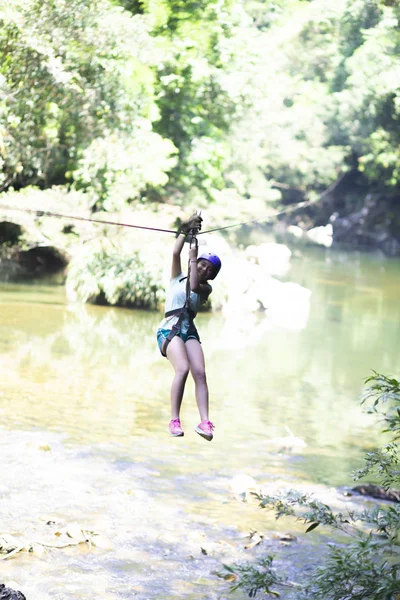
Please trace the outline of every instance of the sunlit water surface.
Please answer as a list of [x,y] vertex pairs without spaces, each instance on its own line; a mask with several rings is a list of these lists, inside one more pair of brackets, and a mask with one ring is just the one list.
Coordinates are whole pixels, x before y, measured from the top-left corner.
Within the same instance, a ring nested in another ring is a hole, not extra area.
[[[206,355],[215,438],[210,444],[192,431],[198,420],[191,381],[188,385],[181,416],[186,436],[175,440],[167,435],[171,365],[159,355],[154,336],[160,314],[68,304],[62,285],[0,285],[0,354],[2,378],[0,397],[1,457],[0,500],[1,530],[27,542],[56,542],[55,531],[73,522],[104,537],[100,548],[85,544],[61,549],[48,548],[43,554],[23,552],[0,564],[4,581],[22,589],[29,600],[65,599],[168,598],[204,599],[245,598],[244,592],[229,593],[229,584],[215,575],[223,562],[250,560],[254,554],[244,548],[249,529],[272,533],[276,531],[301,531],[300,524],[276,521],[253,502],[240,502],[243,475],[272,490],[303,485],[321,489],[352,485],[351,471],[361,465],[364,451],[383,441],[372,418],[359,405],[364,378],[374,369],[388,374],[396,373],[400,332],[398,289],[400,262],[380,257],[315,249],[302,252],[293,258],[286,278],[312,291],[307,322],[297,328],[290,313],[286,322],[275,323],[268,311],[255,315],[200,314],[197,321]],[[295,565],[301,552],[301,536],[297,548],[290,548],[287,560]],[[269,551],[267,541],[256,548],[259,556]]]

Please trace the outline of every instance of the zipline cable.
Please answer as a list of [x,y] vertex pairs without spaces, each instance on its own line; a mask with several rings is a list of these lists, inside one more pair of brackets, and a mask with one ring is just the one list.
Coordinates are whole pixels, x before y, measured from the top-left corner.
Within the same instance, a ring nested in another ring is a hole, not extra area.
[[316,203],[320,199],[307,201],[300,203],[293,207],[289,207],[266,217],[262,217],[242,222],[220,227],[199,232],[198,235],[214,232],[248,224],[253,223],[262,222],[266,222],[274,220],[275,218],[287,213],[296,211],[297,210],[311,205]]
[[[177,234],[180,232],[174,230],[157,228],[153,227],[136,225],[127,223],[103,220],[69,215],[47,211],[38,210],[26,208],[14,207],[4,205],[0,205],[0,210],[4,210],[26,212],[40,217],[44,216],[95,223],[105,225],[109,225],[125,227],[159,232],[166,233]],[[270,215],[242,222],[198,232],[198,235],[220,231],[248,224],[260,222],[265,222],[271,221],[280,216],[306,207],[316,203],[319,199],[302,202]]]
[[50,217],[63,218],[72,220],[76,220],[95,223],[106,225],[111,225],[127,227],[161,232],[170,233],[179,233],[177,231],[137,225],[125,223],[88,218],[76,216],[66,215],[47,211],[37,210],[25,208],[19,208],[1,205],[0,206],[0,210],[7,210],[25,212],[29,213],[34,214],[39,217],[45,216]]

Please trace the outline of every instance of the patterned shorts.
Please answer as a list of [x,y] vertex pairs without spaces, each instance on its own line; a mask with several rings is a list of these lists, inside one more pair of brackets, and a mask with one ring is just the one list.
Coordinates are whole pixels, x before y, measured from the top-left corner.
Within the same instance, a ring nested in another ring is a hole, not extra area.
[[[182,331],[176,333],[183,341],[185,343],[190,339],[196,339],[201,343],[199,335],[197,330],[194,324],[189,326],[187,331],[183,333]],[[157,341],[159,349],[162,355],[162,347],[165,341],[170,333],[171,329],[158,329],[157,334]]]

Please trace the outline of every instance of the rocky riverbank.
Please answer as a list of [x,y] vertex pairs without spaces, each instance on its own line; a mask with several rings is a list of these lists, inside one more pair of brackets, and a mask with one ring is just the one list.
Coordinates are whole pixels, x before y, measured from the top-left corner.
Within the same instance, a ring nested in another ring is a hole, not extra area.
[[[302,244],[315,244],[334,248],[343,247],[365,251],[380,251],[388,256],[400,256],[400,205],[397,198],[382,196],[366,189],[365,182],[360,182],[360,175],[350,172],[340,177],[321,197],[319,201],[297,211],[289,212],[278,221],[275,230],[279,237],[291,243]],[[287,199],[288,203],[292,197],[288,195]]]

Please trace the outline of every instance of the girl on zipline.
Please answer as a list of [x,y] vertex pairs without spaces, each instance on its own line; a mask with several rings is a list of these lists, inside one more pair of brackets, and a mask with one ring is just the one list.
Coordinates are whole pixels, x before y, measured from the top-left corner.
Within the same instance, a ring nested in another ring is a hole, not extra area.
[[214,425],[209,419],[209,398],[204,357],[199,335],[193,321],[199,308],[208,298],[212,291],[211,285],[207,281],[215,278],[221,267],[221,261],[215,254],[205,253],[198,257],[197,239],[194,234],[189,251],[188,276],[182,274],[181,254],[187,235],[197,233],[201,228],[202,217],[195,214],[183,223],[173,249],[170,286],[166,296],[165,317],[157,330],[157,342],[162,355],[170,361],[175,371],[170,393],[171,407],[171,420],[169,424],[170,434],[176,438],[184,435],[179,416],[186,382],[189,370],[194,380],[196,400],[201,420],[195,431],[208,441],[212,441]]

